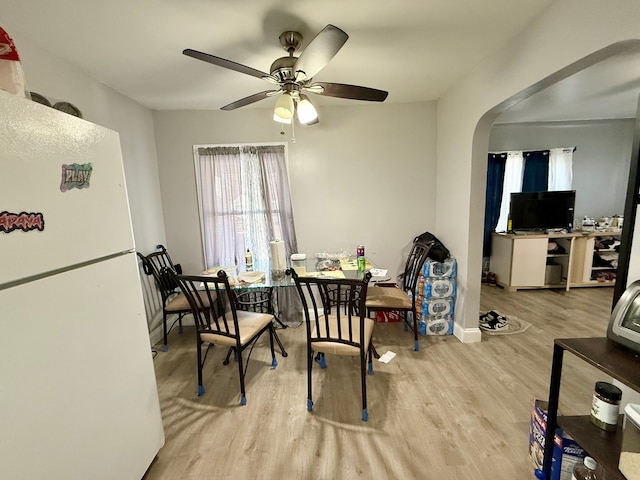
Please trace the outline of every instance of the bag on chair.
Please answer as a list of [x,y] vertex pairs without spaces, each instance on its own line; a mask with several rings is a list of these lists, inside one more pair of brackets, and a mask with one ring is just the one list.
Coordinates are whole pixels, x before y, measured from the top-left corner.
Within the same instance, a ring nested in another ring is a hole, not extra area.
[[432,242],[434,243],[426,256],[438,262],[442,262],[450,256],[450,252],[439,239],[429,232],[425,232],[414,239],[414,243],[419,242],[428,244]]

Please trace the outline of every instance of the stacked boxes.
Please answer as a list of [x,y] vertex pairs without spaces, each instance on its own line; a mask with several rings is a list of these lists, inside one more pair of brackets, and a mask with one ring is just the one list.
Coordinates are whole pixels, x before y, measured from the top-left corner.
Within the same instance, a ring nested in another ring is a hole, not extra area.
[[456,286],[457,264],[455,258],[450,257],[440,262],[428,258],[425,262],[418,280],[416,304],[418,318],[419,334],[424,335],[453,335],[455,301],[456,295]]

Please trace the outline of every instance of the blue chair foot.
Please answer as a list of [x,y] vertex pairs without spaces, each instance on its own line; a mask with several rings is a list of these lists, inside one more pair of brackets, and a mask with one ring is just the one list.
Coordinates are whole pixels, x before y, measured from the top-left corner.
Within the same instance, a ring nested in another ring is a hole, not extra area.
[[276,359],[274,357],[272,360],[271,368],[274,369],[278,366],[278,363]]
[[317,359],[316,358],[316,362],[320,365],[320,367],[324,369],[327,368],[326,360],[324,356],[324,355]]
[[312,400],[310,399],[308,399],[307,402],[307,410],[311,412],[313,409],[314,404]]
[[373,368],[372,363],[368,363],[368,368],[367,373],[370,375],[374,374],[373,373]]
[[246,396],[244,395],[241,396],[240,404],[242,405],[246,405]]
[[205,392],[205,390],[204,386],[200,385],[198,387],[198,396],[202,396]]
[[415,341],[415,345],[414,349],[415,351],[419,351],[419,341],[417,340]]
[[364,421],[368,421],[368,413],[367,409],[363,409],[362,414],[362,420]]
[[163,352],[167,352],[168,350],[168,345],[164,345],[163,348]]

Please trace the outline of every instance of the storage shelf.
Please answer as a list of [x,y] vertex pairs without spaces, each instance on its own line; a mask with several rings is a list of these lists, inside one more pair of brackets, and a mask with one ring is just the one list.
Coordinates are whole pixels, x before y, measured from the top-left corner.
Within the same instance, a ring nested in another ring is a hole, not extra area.
[[[590,418],[590,414],[586,416],[566,416],[558,417],[557,422],[558,426],[574,438],[580,438],[579,445],[591,456],[597,460],[599,464],[606,468],[607,479],[619,479],[623,480],[626,478],[619,472],[617,467],[622,443],[622,419],[625,415],[621,415],[615,432],[608,432],[592,424]],[[614,468],[610,468],[611,465],[617,466]]]
[[553,433],[557,425],[569,435],[605,469],[606,479],[626,480],[618,469],[619,458],[622,442],[622,414],[615,431],[611,432],[603,430],[591,423],[590,416],[556,416],[560,389],[561,374],[564,352],[569,352],[584,361],[636,391],[640,391],[640,355],[611,341],[607,337],[591,338],[554,339],[554,353],[550,386],[548,420],[544,462],[547,479],[550,474]]

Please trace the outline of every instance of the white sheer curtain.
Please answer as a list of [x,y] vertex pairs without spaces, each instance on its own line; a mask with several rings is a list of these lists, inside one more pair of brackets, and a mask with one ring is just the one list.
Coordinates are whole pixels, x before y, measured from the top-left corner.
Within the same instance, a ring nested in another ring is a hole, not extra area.
[[524,166],[524,159],[522,151],[508,151],[506,162],[500,213],[499,219],[495,231],[500,232],[506,231],[510,204],[510,194],[514,192],[520,192],[522,187],[522,182]]
[[283,239],[287,256],[297,251],[297,245],[289,189],[284,145],[249,146],[227,146],[195,147],[194,152],[196,167],[203,242],[205,255],[205,267],[237,265],[243,269],[246,249],[250,249],[254,257],[254,268],[265,270],[269,267],[269,241]]
[[551,191],[572,190],[572,158],[575,147],[564,147],[562,148],[550,148],[549,166],[548,190]]

